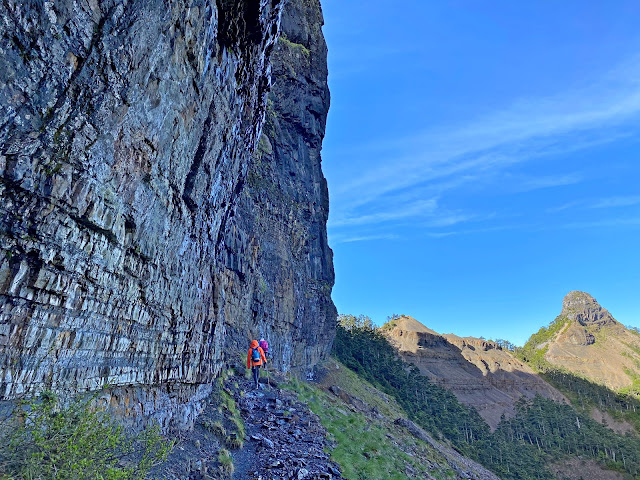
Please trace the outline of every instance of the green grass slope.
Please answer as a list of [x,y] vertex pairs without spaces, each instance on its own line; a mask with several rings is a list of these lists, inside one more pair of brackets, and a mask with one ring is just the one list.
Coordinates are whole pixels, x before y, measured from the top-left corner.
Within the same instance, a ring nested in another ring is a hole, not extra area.
[[[385,402],[383,393],[377,394],[374,388],[348,369],[336,362],[330,361],[326,366],[332,370],[330,383],[350,396],[346,401],[328,391],[326,385],[309,383],[292,380],[286,387],[296,392],[300,400],[304,401],[319,418],[328,432],[331,445],[331,459],[339,464],[344,477],[351,480],[427,478],[443,479],[453,479],[457,478],[446,459],[433,448],[392,423],[395,418],[406,416],[394,400]],[[370,411],[360,411],[350,403],[356,399]]]

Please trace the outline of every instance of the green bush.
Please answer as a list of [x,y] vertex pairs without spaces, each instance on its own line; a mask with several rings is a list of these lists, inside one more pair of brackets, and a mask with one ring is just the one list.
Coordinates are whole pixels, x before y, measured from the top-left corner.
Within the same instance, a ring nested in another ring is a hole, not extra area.
[[71,402],[68,406],[61,406],[56,395],[45,391],[39,398],[19,405],[3,427],[4,432],[0,439],[0,477],[4,480],[75,480],[83,479],[110,480],[144,479],[152,467],[165,460],[173,445],[162,438],[158,426],[151,427],[134,436],[126,435],[121,427],[105,413],[91,408],[95,396]]

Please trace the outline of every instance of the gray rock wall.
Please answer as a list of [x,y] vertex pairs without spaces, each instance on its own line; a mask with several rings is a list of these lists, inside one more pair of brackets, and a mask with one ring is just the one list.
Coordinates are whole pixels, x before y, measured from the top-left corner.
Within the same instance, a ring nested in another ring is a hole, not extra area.
[[[243,191],[255,144],[260,136],[270,79],[269,56],[277,37],[281,4],[279,0],[162,1],[158,0],[6,1],[0,7],[0,399],[11,399],[46,388],[65,393],[97,389],[110,384],[102,399],[124,414],[154,416],[166,425],[172,416],[179,423],[190,423],[210,382],[221,367],[227,328],[236,333],[258,319],[264,328],[288,322],[304,334],[282,338],[276,351],[289,351],[287,365],[314,360],[329,348],[331,320],[308,326],[316,304],[331,315],[332,267],[323,224],[298,230],[318,232],[324,245],[297,257],[304,274],[281,270],[262,253],[269,250],[264,230],[244,227],[265,216],[253,208],[286,209],[276,202],[268,206]],[[320,212],[309,217],[313,222],[326,220],[326,187],[319,172],[319,144],[313,175],[292,187],[296,194],[317,198]],[[256,280],[243,271],[257,254],[259,270],[268,287],[262,290],[261,303],[295,305],[295,320],[285,318],[291,310],[267,311],[256,317],[253,293]],[[318,298],[302,305],[294,299],[312,291],[300,282],[307,274],[327,282]],[[327,104],[317,99],[317,126],[323,130]],[[290,131],[287,144],[304,145],[306,140]],[[276,289],[272,277],[284,280],[283,271],[290,275],[285,287]],[[290,237],[292,253],[304,248],[299,238]],[[326,342],[319,345],[293,344],[294,340]]]
[[286,2],[282,19],[282,34],[272,56],[273,72],[273,87],[269,95],[266,123],[241,196],[237,213],[228,232],[227,247],[227,265],[239,280],[234,285],[228,325],[230,350],[246,353],[248,339],[264,335],[269,342],[271,354],[275,364],[284,370],[292,369],[308,376],[313,374],[313,366],[329,352],[335,332],[336,310],[330,297],[334,281],[332,252],[327,243],[328,192],[326,181],[321,170],[321,149],[329,103],[329,92],[327,84],[327,49],[321,29],[323,21],[319,0],[299,0]]

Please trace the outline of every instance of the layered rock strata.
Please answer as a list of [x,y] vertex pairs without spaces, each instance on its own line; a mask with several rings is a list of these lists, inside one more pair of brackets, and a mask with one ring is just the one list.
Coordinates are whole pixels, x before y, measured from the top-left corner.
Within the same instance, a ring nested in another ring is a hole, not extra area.
[[403,359],[416,365],[422,373],[436,383],[452,391],[461,403],[475,408],[478,412],[493,429],[497,426],[503,415],[508,418],[515,414],[515,404],[520,397],[533,398],[537,393],[560,402],[564,399],[563,395],[543,380],[530,368],[494,342],[471,337],[461,337],[451,334],[441,335],[423,325],[411,317],[401,317],[393,322],[391,328],[383,330],[388,339],[397,349]]
[[[315,322],[313,305],[322,304],[329,318],[333,309],[325,289],[323,299],[295,302],[288,296],[293,292],[310,293],[297,276],[269,275],[276,266],[265,257],[264,230],[240,227],[263,215],[251,208],[268,208],[258,198],[252,203],[242,192],[262,128],[270,79],[270,54],[278,37],[282,3],[278,0],[159,1],[7,1],[0,10],[0,399],[11,399],[46,389],[67,393],[110,387],[101,398],[124,415],[153,416],[166,426],[171,418],[184,426],[192,421],[213,377],[221,367],[227,328],[237,332],[256,321],[255,279],[249,280],[245,267],[258,259],[270,290],[262,290],[261,304],[295,304],[296,319],[288,323],[302,334],[279,337],[286,364],[294,368],[313,362],[329,348],[331,321]],[[332,285],[331,256],[323,236],[322,258],[310,252],[296,267],[311,259],[313,271]],[[316,190],[302,192],[319,182],[322,176],[304,180],[295,192],[315,201],[324,212],[310,217],[321,222],[326,216],[326,195]],[[290,130],[284,143],[303,146],[310,141]],[[326,114],[325,91],[319,91],[318,109]],[[268,325],[270,309],[258,321]],[[323,231],[324,225],[316,225],[308,231]],[[296,237],[288,243],[299,248]],[[270,209],[285,208],[272,202]],[[283,278],[279,290],[275,278]],[[237,220],[241,213],[250,220]]]
[[321,30],[323,20],[319,0],[289,1],[285,6],[282,19],[282,34],[272,56],[273,74],[273,87],[269,95],[266,122],[239,204],[225,243],[230,260],[228,266],[243,281],[234,283],[228,304],[233,314],[227,316],[228,344],[245,353],[248,338],[263,336],[269,341],[271,359],[283,370],[295,369],[308,376],[313,375],[313,366],[329,352],[335,331],[336,311],[330,297],[334,279],[332,252],[327,243],[328,189],[321,168],[320,154],[329,104],[329,92],[327,84],[327,49]]

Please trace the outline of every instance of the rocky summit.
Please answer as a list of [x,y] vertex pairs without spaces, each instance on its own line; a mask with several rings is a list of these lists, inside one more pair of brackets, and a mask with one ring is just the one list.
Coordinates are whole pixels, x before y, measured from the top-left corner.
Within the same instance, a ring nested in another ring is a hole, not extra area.
[[384,334],[397,349],[403,359],[417,366],[421,373],[437,384],[452,391],[461,403],[474,407],[489,425],[494,428],[498,425],[503,415],[508,418],[514,415],[516,402],[522,397],[531,398],[538,394],[556,401],[562,401],[564,396],[541,378],[527,365],[494,342],[472,337],[461,337],[451,334],[439,334],[409,316],[404,316],[390,322],[383,329]]
[[[64,394],[102,389],[101,400],[123,416],[152,417],[166,425],[190,426],[228,354],[245,347],[249,338],[263,334],[272,342],[274,365],[307,373],[327,352],[333,339],[335,311],[329,295],[334,281],[331,253],[326,240],[327,190],[320,168],[320,149],[329,98],[326,83],[326,47],[321,33],[322,17],[318,1],[291,2],[283,16],[283,2],[210,1],[19,1],[7,0],[0,8],[0,323],[0,400],[10,400],[47,389]],[[268,99],[274,50],[276,86]]]
[[592,296],[587,293],[578,291],[572,291],[565,296],[563,300],[563,306],[560,315],[583,326],[596,325],[600,327],[608,325],[614,325],[618,323],[607,310],[602,307]]
[[640,335],[626,328],[620,323],[590,295],[584,292],[572,291],[564,297],[562,311],[554,323],[557,329],[549,339],[535,347],[544,351],[544,359],[553,365],[561,367],[595,382],[617,390],[630,386],[640,373]]

